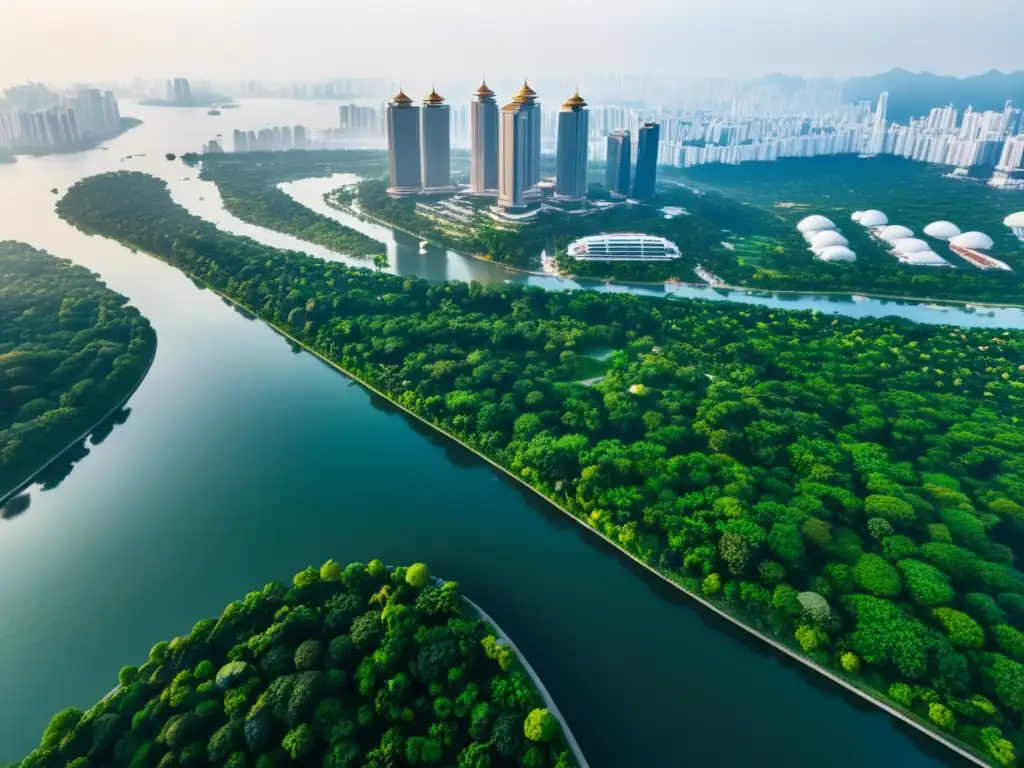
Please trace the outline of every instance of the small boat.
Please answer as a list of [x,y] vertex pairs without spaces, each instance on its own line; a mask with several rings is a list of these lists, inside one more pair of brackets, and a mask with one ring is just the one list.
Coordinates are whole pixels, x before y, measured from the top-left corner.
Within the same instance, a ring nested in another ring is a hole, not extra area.
[[51,188],[50,192],[55,195],[58,194],[58,190],[55,186],[55,188]]
[[221,114],[220,110],[216,109],[211,109],[206,113],[210,116],[217,116],[221,115]]
[[429,243],[426,239],[419,242],[419,252],[422,254],[426,253],[426,248]]

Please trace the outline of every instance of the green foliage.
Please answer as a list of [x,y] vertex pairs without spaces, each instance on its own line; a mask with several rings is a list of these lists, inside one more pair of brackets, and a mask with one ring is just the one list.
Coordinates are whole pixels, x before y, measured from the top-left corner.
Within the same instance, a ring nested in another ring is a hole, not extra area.
[[869,516],[881,518],[891,523],[908,522],[914,520],[916,516],[912,504],[889,495],[868,495],[864,501],[864,509]]
[[912,705],[914,698],[914,691],[910,686],[902,682],[895,682],[888,688],[888,697],[904,707],[908,708]]
[[915,560],[900,560],[897,564],[914,599],[919,604],[925,606],[937,606],[950,602],[955,594],[947,576],[937,568]]
[[415,563],[408,568],[405,578],[406,582],[411,586],[417,589],[422,589],[430,582],[431,576],[428,566],[422,563]]
[[1011,656],[1020,661],[1024,661],[1024,634],[1015,628],[1004,624],[992,627],[991,632],[993,638],[997,646],[1006,653]]
[[928,715],[930,720],[944,730],[953,731],[955,727],[956,721],[952,712],[946,707],[941,704],[933,703],[928,706]]
[[811,626],[801,625],[795,630],[795,638],[803,650],[808,653],[821,647],[828,642],[828,637],[820,628]]
[[530,711],[525,720],[523,728],[525,736],[533,742],[549,742],[558,731],[558,723],[554,716],[546,709],[538,708]]
[[119,675],[119,682],[121,686],[126,687],[133,683],[138,675],[138,667],[129,665],[121,668]]
[[950,608],[935,608],[932,615],[943,625],[950,640],[956,646],[962,648],[982,648],[985,638],[983,628],[967,614]]
[[[215,629],[208,619],[153,654],[169,663],[145,681],[136,680],[87,713],[70,708],[57,714],[46,729],[37,756],[45,754],[45,768],[107,766],[174,768],[245,768],[254,766],[319,765],[335,768],[407,764],[484,767],[532,752],[535,763],[553,767],[566,749],[556,718],[539,706],[541,698],[517,662],[513,648],[489,634],[486,624],[470,615],[454,581],[418,589],[405,584],[406,568],[387,596],[384,622],[380,611],[360,612],[390,577],[373,563],[333,571],[340,576],[322,589],[320,576],[291,591],[269,584],[264,601],[255,593],[225,609]],[[352,635],[338,635],[323,617],[338,610],[352,626]],[[34,756],[25,765],[44,768]],[[96,716],[111,706],[117,713]]]
[[97,276],[84,268],[17,242],[0,242],[0,418],[0,498],[63,451],[72,440],[101,420],[138,385],[155,354],[156,336],[148,321],[121,295],[107,288]]
[[323,564],[320,569],[320,580],[327,582],[335,582],[340,580],[342,572],[341,566],[331,558]]
[[899,594],[901,587],[899,572],[882,557],[872,554],[866,554],[859,559],[854,569],[854,577],[858,585],[862,588],[877,595],[891,597]]
[[857,674],[860,670],[860,660],[858,656],[851,652],[847,652],[841,655],[840,661],[841,665],[846,672],[850,674]]
[[716,594],[721,591],[721,577],[716,573],[712,573],[706,576],[702,584],[702,591],[704,595],[711,596]]

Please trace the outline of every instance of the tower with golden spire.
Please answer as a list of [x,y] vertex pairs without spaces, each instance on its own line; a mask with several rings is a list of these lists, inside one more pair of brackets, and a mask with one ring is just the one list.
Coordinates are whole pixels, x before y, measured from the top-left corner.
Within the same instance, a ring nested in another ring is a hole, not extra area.
[[499,133],[499,116],[494,92],[487,86],[485,78],[472,96],[470,106],[471,154],[470,161],[470,192],[475,194],[490,195],[497,194],[498,183]]
[[420,108],[414,105],[412,100],[401,87],[399,91],[386,106],[386,124],[389,154],[390,185],[387,192],[392,195],[406,195],[419,193],[422,188],[420,135]]
[[451,181],[451,127],[450,108],[432,85],[431,92],[424,98],[420,112],[420,121],[422,185],[425,192],[431,193],[452,192],[456,190]]
[[585,100],[581,97],[578,89],[564,102],[558,115],[555,195],[560,198],[570,200],[582,200],[586,198],[589,127],[589,114]]

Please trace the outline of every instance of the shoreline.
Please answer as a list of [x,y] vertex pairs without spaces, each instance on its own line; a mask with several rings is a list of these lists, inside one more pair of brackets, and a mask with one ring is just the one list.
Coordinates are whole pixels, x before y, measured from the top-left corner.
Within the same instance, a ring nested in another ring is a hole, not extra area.
[[56,148],[40,148],[36,149],[26,148],[15,149],[11,150],[10,159],[5,162],[16,162],[18,157],[45,157],[57,155],[64,155],[92,151],[97,149],[107,142],[118,138],[133,129],[144,123],[140,118],[122,116],[120,128],[112,134],[101,138],[94,138],[84,141],[72,146]]
[[703,282],[638,281],[620,282],[614,279],[569,275],[556,275],[545,272],[516,267],[475,254],[458,251],[373,215],[352,207],[332,204],[325,199],[324,203],[335,210],[368,220],[378,225],[401,232],[462,256],[497,265],[511,272],[540,277],[626,286],[657,287],[680,286],[710,290],[724,290],[735,291],[754,296],[760,294],[809,296],[837,296],[855,300],[855,296],[882,301],[897,301],[924,306],[931,304],[960,308],[970,306],[994,309],[1024,309],[1024,303],[998,302],[978,300],[907,296],[859,291],[850,292],[829,290],[757,288],[727,284],[710,285]]
[[882,699],[866,687],[862,688],[833,671],[821,666],[772,637],[749,625],[702,597],[689,591],[615,542],[606,537],[561,505],[451,433],[405,407],[358,376],[308,346],[277,325],[264,319],[239,302],[159,256],[147,251],[140,251],[175,269],[229,303],[258,319],[275,332],[403,412],[472,453],[492,467],[542,499],[580,526],[617,550],[649,573],[724,619],[809,669],[818,673],[859,697],[979,766],[991,766],[990,762],[968,745],[952,741],[928,726],[909,710],[904,711],[892,702]]
[[499,639],[505,643],[514,651],[519,662],[533,683],[547,708],[559,722],[566,745],[572,753],[577,762],[579,768],[589,768],[589,764],[570,729],[566,720],[558,708],[556,703],[539,676],[509,636],[491,616],[472,600],[463,595],[462,599],[488,624],[494,629]]
[[[158,339],[154,346],[153,352],[142,375],[125,396],[82,434],[66,445],[8,492],[0,494],[0,507],[17,496],[30,486],[38,475],[49,467],[77,444],[91,436],[97,427],[126,405],[146,379],[156,358]],[[154,335],[156,338],[156,332],[154,328]]]

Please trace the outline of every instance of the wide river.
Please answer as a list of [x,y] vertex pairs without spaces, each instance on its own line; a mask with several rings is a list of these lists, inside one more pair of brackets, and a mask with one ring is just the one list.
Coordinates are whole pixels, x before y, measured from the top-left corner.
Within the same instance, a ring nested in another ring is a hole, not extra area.
[[[457,446],[448,443],[306,354],[299,354],[263,323],[247,319],[172,268],[103,239],[83,235],[55,218],[55,195],[83,176],[123,167],[167,177],[178,200],[224,227],[284,246],[296,241],[237,222],[218,208],[215,191],[180,164],[166,161],[163,153],[190,151],[220,132],[279,123],[335,124],[336,104],[261,100],[212,118],[203,111],[123,106],[146,123],[91,153],[31,159],[0,167],[0,238],[21,240],[83,264],[125,295],[152,321],[159,338],[157,361],[129,405],[130,415],[53,487],[30,489],[28,509],[0,523],[0,763],[18,758],[35,745],[50,714],[66,705],[88,706],[112,687],[121,664],[141,662],[152,644],[181,633],[253,588],[325,560],[428,561],[436,573],[455,580],[509,632],[547,684],[594,767],[956,765],[955,755],[760,644],[640,571],[612,549]],[[732,298],[860,314],[901,314],[925,320],[1022,327],[1024,315],[1008,310],[990,316],[904,304],[812,298],[760,299],[734,294]],[[389,237],[392,268],[436,278],[519,279],[444,251],[420,252],[415,242]],[[295,184],[292,194],[315,203],[323,182]]]

